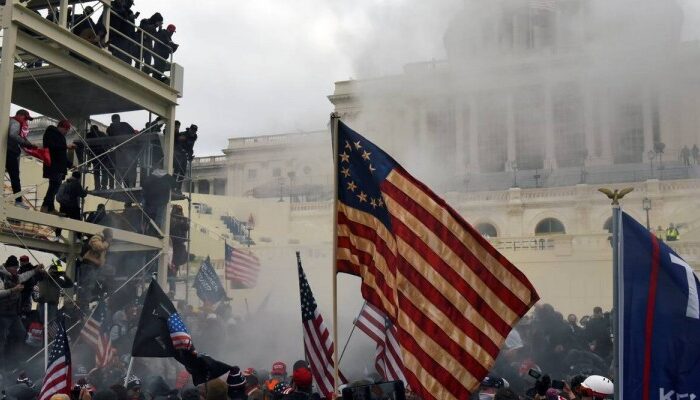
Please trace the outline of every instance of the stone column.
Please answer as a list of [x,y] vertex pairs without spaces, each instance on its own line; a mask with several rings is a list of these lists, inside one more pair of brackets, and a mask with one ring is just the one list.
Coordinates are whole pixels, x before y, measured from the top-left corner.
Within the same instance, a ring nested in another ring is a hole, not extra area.
[[601,135],[601,162],[605,164],[613,164],[613,156],[612,147],[613,147],[611,131],[611,118],[612,112],[611,107],[611,103],[609,98],[610,94],[608,88],[604,88],[599,91],[598,92],[600,100],[599,103]]
[[508,93],[507,98],[507,158],[505,168],[506,172],[513,170],[513,165],[516,161],[516,133],[515,122],[514,101],[514,97],[513,93]]
[[552,92],[553,88],[551,84],[547,84],[544,88],[545,127],[545,156],[543,165],[545,169],[552,169],[557,168],[556,162],[554,128],[554,111],[552,101]]
[[642,157],[643,163],[648,159],[646,154],[653,151],[654,138],[653,137],[653,107],[652,90],[648,86],[643,89],[642,97],[643,111],[643,129],[644,145]]
[[594,107],[592,90],[589,83],[584,82],[581,86],[584,98],[584,120],[585,144],[588,156],[585,161],[585,165],[591,164],[597,157],[595,150],[596,150],[595,141],[596,128]]
[[479,144],[478,137],[479,133],[478,126],[478,110],[477,106],[476,95],[471,95],[469,98],[469,150],[470,154],[469,159],[469,169],[471,173],[476,173],[480,172],[479,159]]
[[465,103],[461,97],[456,100],[454,105],[455,121],[455,172],[459,175],[466,173],[467,167],[465,153],[469,150],[467,143],[465,120]]

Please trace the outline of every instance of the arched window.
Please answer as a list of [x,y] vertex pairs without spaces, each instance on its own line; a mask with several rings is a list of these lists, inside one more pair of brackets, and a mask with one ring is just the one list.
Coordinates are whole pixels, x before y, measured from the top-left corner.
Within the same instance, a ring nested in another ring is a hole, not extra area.
[[565,234],[565,228],[562,222],[555,218],[545,218],[539,222],[536,226],[535,231],[535,235],[561,234]]
[[476,230],[483,236],[487,238],[493,237],[497,237],[498,236],[496,227],[493,225],[489,223],[480,223],[476,225]]
[[612,217],[609,217],[604,224],[603,229],[609,233],[612,233]]

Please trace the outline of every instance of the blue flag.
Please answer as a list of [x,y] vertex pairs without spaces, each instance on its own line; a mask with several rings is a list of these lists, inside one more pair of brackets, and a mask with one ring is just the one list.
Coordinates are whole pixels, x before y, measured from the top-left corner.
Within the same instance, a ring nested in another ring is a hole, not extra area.
[[208,257],[202,264],[195,278],[193,287],[196,289],[197,295],[201,300],[206,302],[215,303],[225,298],[226,294],[225,290],[219,278],[211,264],[210,260]]
[[700,309],[698,295],[699,282],[691,267],[668,246],[628,215],[623,213],[621,226],[624,303],[622,333],[622,394],[624,399],[656,400],[677,399],[700,399]]

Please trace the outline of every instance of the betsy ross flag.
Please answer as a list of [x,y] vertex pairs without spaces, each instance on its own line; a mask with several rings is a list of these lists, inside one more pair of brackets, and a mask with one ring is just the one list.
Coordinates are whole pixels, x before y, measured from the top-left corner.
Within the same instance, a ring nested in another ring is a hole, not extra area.
[[175,357],[179,355],[177,350],[193,350],[192,340],[185,326],[173,304],[154,279],[150,284],[146,294],[132,348],[132,357]]
[[699,281],[690,265],[679,256],[676,252],[627,214],[622,213],[620,238],[622,274],[620,279],[623,284],[622,329],[620,333],[623,354],[621,365],[622,396],[626,399],[700,399],[700,309],[700,300],[698,296]]
[[402,380],[406,385],[406,380],[403,374],[403,363],[401,357],[401,350],[396,337],[397,333],[396,326],[392,324],[380,310],[368,303],[365,303],[355,323],[357,327],[368,335],[376,343],[375,360],[375,368],[385,381],[391,381]]
[[63,319],[59,317],[57,324],[58,328],[48,358],[48,365],[41,390],[38,399],[41,400],[49,400],[53,394],[65,394],[70,396],[71,388],[71,379],[72,375],[71,368],[71,356],[69,347],[69,343]]
[[[304,332],[304,340],[305,356],[310,365],[314,380],[324,397],[329,399],[334,398],[334,365],[333,361],[334,345],[331,334],[325,325],[314,298],[302,267],[299,252],[297,254],[302,321]],[[346,379],[340,373],[338,385],[346,383]]]
[[247,250],[236,249],[225,243],[225,275],[226,279],[232,282],[234,288],[252,288],[256,286],[260,267],[260,263],[258,258],[251,251]]
[[511,329],[538,299],[537,293],[525,276],[492,246],[452,208],[422,183],[416,180],[385,152],[338,120],[337,179],[337,271],[361,276],[363,297],[387,316],[396,327],[404,367],[403,371],[409,386],[424,399],[463,399],[476,389],[494,364],[500,348]]
[[81,333],[84,339],[94,347],[95,351],[95,356],[96,366],[103,367],[107,365],[117,353],[116,349],[112,345],[109,329],[111,328],[107,312],[107,306],[105,302],[101,300],[86,323]]

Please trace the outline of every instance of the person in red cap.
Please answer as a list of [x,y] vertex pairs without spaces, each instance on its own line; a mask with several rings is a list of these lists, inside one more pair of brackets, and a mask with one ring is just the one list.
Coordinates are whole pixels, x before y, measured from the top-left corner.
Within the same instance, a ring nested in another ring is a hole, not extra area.
[[292,381],[293,392],[284,397],[285,400],[320,399],[319,395],[315,393],[312,393],[312,389],[313,377],[310,369],[306,367],[301,367],[293,370]]
[[65,135],[71,130],[71,123],[67,120],[62,120],[55,126],[51,125],[47,127],[43,136],[43,147],[49,149],[51,163],[50,167],[44,164],[43,169],[43,177],[49,179],[49,186],[46,192],[41,208],[41,212],[56,213],[55,206],[55,196],[66,175],[70,163],[67,154],[67,149],[75,149],[75,143],[67,144]]
[[[26,138],[29,132],[28,122],[33,119],[27,110],[21,109],[16,112],[15,116],[10,118],[8,130],[8,137],[5,169],[9,176],[13,193],[17,193],[21,191],[21,185],[19,163],[22,148],[37,148]],[[22,201],[20,196],[15,199],[15,205],[24,208],[29,208]]]
[[153,77],[166,83],[167,79],[164,74],[166,70],[169,70],[170,66],[168,61],[172,53],[176,51],[179,46],[172,41],[172,37],[176,30],[175,25],[169,24],[166,29],[160,29],[155,36],[157,40],[155,41],[154,48],[156,55],[154,58],[154,68],[157,70],[153,72]]

